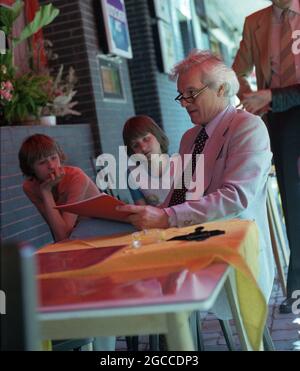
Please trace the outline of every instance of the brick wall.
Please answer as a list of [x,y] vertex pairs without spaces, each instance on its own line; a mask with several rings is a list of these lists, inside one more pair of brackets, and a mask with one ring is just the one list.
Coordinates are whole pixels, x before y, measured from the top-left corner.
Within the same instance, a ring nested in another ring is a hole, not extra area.
[[139,1],[133,0],[127,0],[125,1],[132,45],[133,53],[133,58],[129,63],[132,89],[133,93],[135,108],[137,114],[146,114],[151,116],[160,124],[162,120],[161,111],[156,80],[157,68],[157,60],[155,50],[155,46],[153,37],[152,26],[148,2],[143,0]]
[[[128,69],[127,62],[123,57],[118,59],[122,84],[125,97],[125,101],[108,100],[104,99],[97,55],[103,54],[106,48],[105,39],[103,32],[103,21],[100,12],[100,1],[88,0],[53,0],[52,4],[60,9],[60,14],[49,26],[45,27],[44,32],[45,37],[51,40],[54,45],[54,50],[59,56],[56,65],[63,63],[66,67],[72,65],[75,69],[79,80],[76,90],[78,91],[76,98],[79,102],[78,109],[82,114],[81,118],[72,118],[72,122],[81,121],[83,120],[92,124],[93,131],[95,138],[96,152],[111,152],[115,155],[118,151],[118,147],[122,142],[121,132],[126,119],[134,114],[134,110]],[[40,3],[46,3],[49,1],[41,0]]]
[[161,72],[160,48],[155,30],[156,24],[156,20],[151,9],[151,0],[125,0],[133,50],[134,58],[129,62],[131,79],[135,108],[137,114],[146,114],[154,118],[159,125],[161,125],[168,136],[170,141],[170,153],[177,152],[181,136],[191,126],[190,121],[185,111],[174,101],[177,91],[176,83],[170,80],[167,74]]
[[18,151],[22,142],[26,137],[35,133],[42,133],[54,137],[61,145],[67,156],[67,164],[80,167],[94,180],[94,174],[91,159],[94,155],[93,146],[93,140],[89,124],[80,124],[76,125],[60,125],[55,127],[33,126],[0,127],[1,139],[1,181],[0,222],[1,236],[2,240],[30,241],[34,246],[39,247],[46,243],[53,241],[48,227],[36,209],[24,194],[22,189],[23,177],[18,165]]

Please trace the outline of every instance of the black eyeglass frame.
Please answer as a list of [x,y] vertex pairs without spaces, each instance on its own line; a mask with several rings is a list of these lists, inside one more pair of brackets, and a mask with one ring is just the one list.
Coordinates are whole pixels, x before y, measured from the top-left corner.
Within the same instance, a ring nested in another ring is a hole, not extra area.
[[182,99],[183,100],[187,102],[187,103],[191,103],[201,94],[208,88],[208,85],[206,85],[200,89],[196,89],[198,90],[193,94],[187,97],[184,97],[182,93],[181,93],[175,98],[174,99],[177,103],[181,104]]

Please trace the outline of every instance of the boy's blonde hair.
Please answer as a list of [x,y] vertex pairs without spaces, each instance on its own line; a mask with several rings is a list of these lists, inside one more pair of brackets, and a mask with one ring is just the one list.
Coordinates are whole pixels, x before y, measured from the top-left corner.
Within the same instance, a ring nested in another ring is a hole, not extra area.
[[35,134],[25,139],[20,148],[18,156],[19,158],[19,165],[24,175],[30,177],[36,177],[33,168],[33,164],[38,160],[44,157],[47,157],[55,153],[58,154],[61,161],[65,161],[66,157],[64,153],[57,142],[52,138],[46,135],[40,134]]

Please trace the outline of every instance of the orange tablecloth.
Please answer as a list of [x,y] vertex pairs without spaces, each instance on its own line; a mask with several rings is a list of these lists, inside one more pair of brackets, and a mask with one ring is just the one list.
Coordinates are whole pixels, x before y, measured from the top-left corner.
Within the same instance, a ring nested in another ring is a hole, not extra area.
[[[236,268],[237,291],[241,314],[250,343],[255,350],[259,350],[267,314],[267,307],[264,297],[257,285],[256,280],[258,276],[258,256],[259,246],[257,228],[255,222],[240,220],[208,223],[204,224],[206,230],[218,229],[225,230],[225,235],[216,236],[204,241],[172,241],[146,245],[136,249],[130,247],[131,235],[89,239],[82,241],[70,241],[45,247],[37,253],[58,252],[91,248],[125,245],[126,246],[102,262],[80,269],[50,273],[39,275],[39,279],[45,279],[69,277],[76,277],[94,275],[98,277],[109,277],[116,282],[126,282],[132,280],[139,280],[158,276],[162,274],[177,272],[188,268],[192,273],[220,260],[227,263]],[[183,228],[171,228],[165,231],[165,239],[171,238],[176,235],[186,234],[194,231],[196,226]]]

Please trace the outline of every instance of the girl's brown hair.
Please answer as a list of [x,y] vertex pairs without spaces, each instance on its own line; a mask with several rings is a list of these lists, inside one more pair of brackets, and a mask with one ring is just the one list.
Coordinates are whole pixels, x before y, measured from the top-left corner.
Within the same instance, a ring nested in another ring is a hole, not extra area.
[[134,116],[128,119],[125,124],[123,130],[123,140],[125,145],[127,146],[128,156],[135,154],[131,147],[132,141],[149,133],[153,134],[156,138],[160,144],[162,153],[168,153],[169,140],[166,135],[160,127],[155,123],[153,119],[148,116],[144,115],[137,115],[139,116]]
[[19,156],[19,165],[24,175],[30,177],[36,177],[33,169],[33,165],[35,161],[39,160],[44,157],[47,157],[55,153],[59,155],[60,160],[63,161],[67,158],[57,142],[49,136],[41,134],[36,134],[31,136],[24,140],[19,151],[18,158]]

